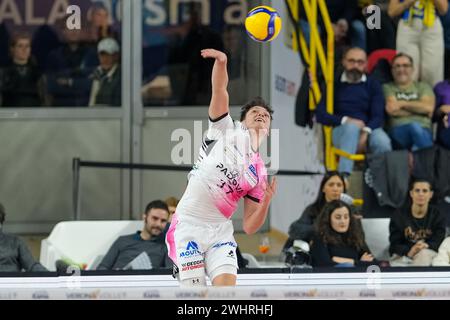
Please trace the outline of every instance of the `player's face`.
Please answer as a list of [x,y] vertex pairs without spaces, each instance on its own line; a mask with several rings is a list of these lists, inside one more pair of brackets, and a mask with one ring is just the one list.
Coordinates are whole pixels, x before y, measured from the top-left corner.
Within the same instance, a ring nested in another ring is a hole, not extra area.
[[269,112],[264,108],[259,106],[255,106],[250,109],[247,113],[244,122],[245,126],[249,129],[258,130],[263,130],[267,132],[267,134],[270,128],[271,122],[271,117]]
[[144,214],[145,227],[146,231],[152,236],[158,236],[164,229],[165,228],[168,221],[168,217],[169,213],[165,210],[156,208],[152,208],[145,216]]
[[333,211],[330,217],[330,223],[333,230],[339,233],[344,233],[348,231],[350,222],[350,215],[348,209],[345,207],[340,207],[342,208],[338,208]]

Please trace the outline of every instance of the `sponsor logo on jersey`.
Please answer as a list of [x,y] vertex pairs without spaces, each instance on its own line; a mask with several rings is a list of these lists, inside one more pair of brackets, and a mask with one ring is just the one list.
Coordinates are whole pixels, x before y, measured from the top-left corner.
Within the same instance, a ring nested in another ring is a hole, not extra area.
[[230,250],[228,253],[227,257],[235,259],[235,255],[233,250]]
[[228,242],[220,243],[215,244],[213,247],[214,248],[219,248],[225,246],[230,246],[234,248],[238,247],[237,246],[236,244],[231,241]]
[[197,243],[193,241],[189,241],[187,246],[186,249],[187,250],[198,250],[198,245]]
[[244,171],[244,176],[245,178],[248,182],[252,188],[256,186],[257,182],[257,180],[253,175],[246,171],[245,173]]
[[193,241],[189,241],[186,247],[186,251],[181,252],[179,256],[180,257],[191,257],[199,255],[201,255],[201,252],[198,250],[199,248],[197,243]]
[[181,264],[181,271],[195,270],[196,269],[204,268],[204,264],[203,260],[194,260],[196,261],[192,261],[184,263]]

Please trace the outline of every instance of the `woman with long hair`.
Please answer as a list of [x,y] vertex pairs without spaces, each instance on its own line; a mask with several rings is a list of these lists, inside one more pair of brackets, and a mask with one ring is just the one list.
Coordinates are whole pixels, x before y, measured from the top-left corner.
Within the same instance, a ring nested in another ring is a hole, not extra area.
[[315,201],[305,208],[300,218],[295,221],[290,225],[288,235],[289,233],[289,238],[285,245],[285,248],[289,248],[292,244],[294,240],[302,240],[308,242],[310,242],[314,234],[314,222],[325,204],[333,200],[341,199],[341,196],[346,193],[346,188],[343,177],[336,171],[329,171],[324,176],[320,184],[318,195]]
[[362,266],[376,263],[365,242],[364,235],[361,226],[352,214],[349,206],[341,200],[332,200],[324,206],[315,223],[316,233],[313,238],[311,247],[312,265],[317,267],[340,266]]

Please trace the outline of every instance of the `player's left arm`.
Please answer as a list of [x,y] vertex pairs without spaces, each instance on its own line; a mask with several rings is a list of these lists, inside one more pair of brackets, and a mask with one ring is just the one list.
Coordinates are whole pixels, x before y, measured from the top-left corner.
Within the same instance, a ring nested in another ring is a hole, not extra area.
[[268,213],[269,206],[273,196],[276,193],[277,183],[275,176],[270,183],[268,183],[264,191],[264,196],[260,202],[255,201],[255,199],[249,198],[244,198],[244,211],[243,228],[246,234],[253,234],[259,230],[259,229],[264,223]]

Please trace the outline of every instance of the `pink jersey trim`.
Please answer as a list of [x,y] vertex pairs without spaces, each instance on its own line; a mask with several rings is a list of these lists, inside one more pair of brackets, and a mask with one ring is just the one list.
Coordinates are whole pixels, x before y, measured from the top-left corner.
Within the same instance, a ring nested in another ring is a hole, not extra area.
[[176,249],[175,238],[174,234],[176,229],[176,225],[178,224],[178,219],[176,213],[172,216],[172,218],[171,223],[168,231],[166,235],[166,243],[168,250],[168,255],[171,260],[176,264],[177,264],[177,258]]

